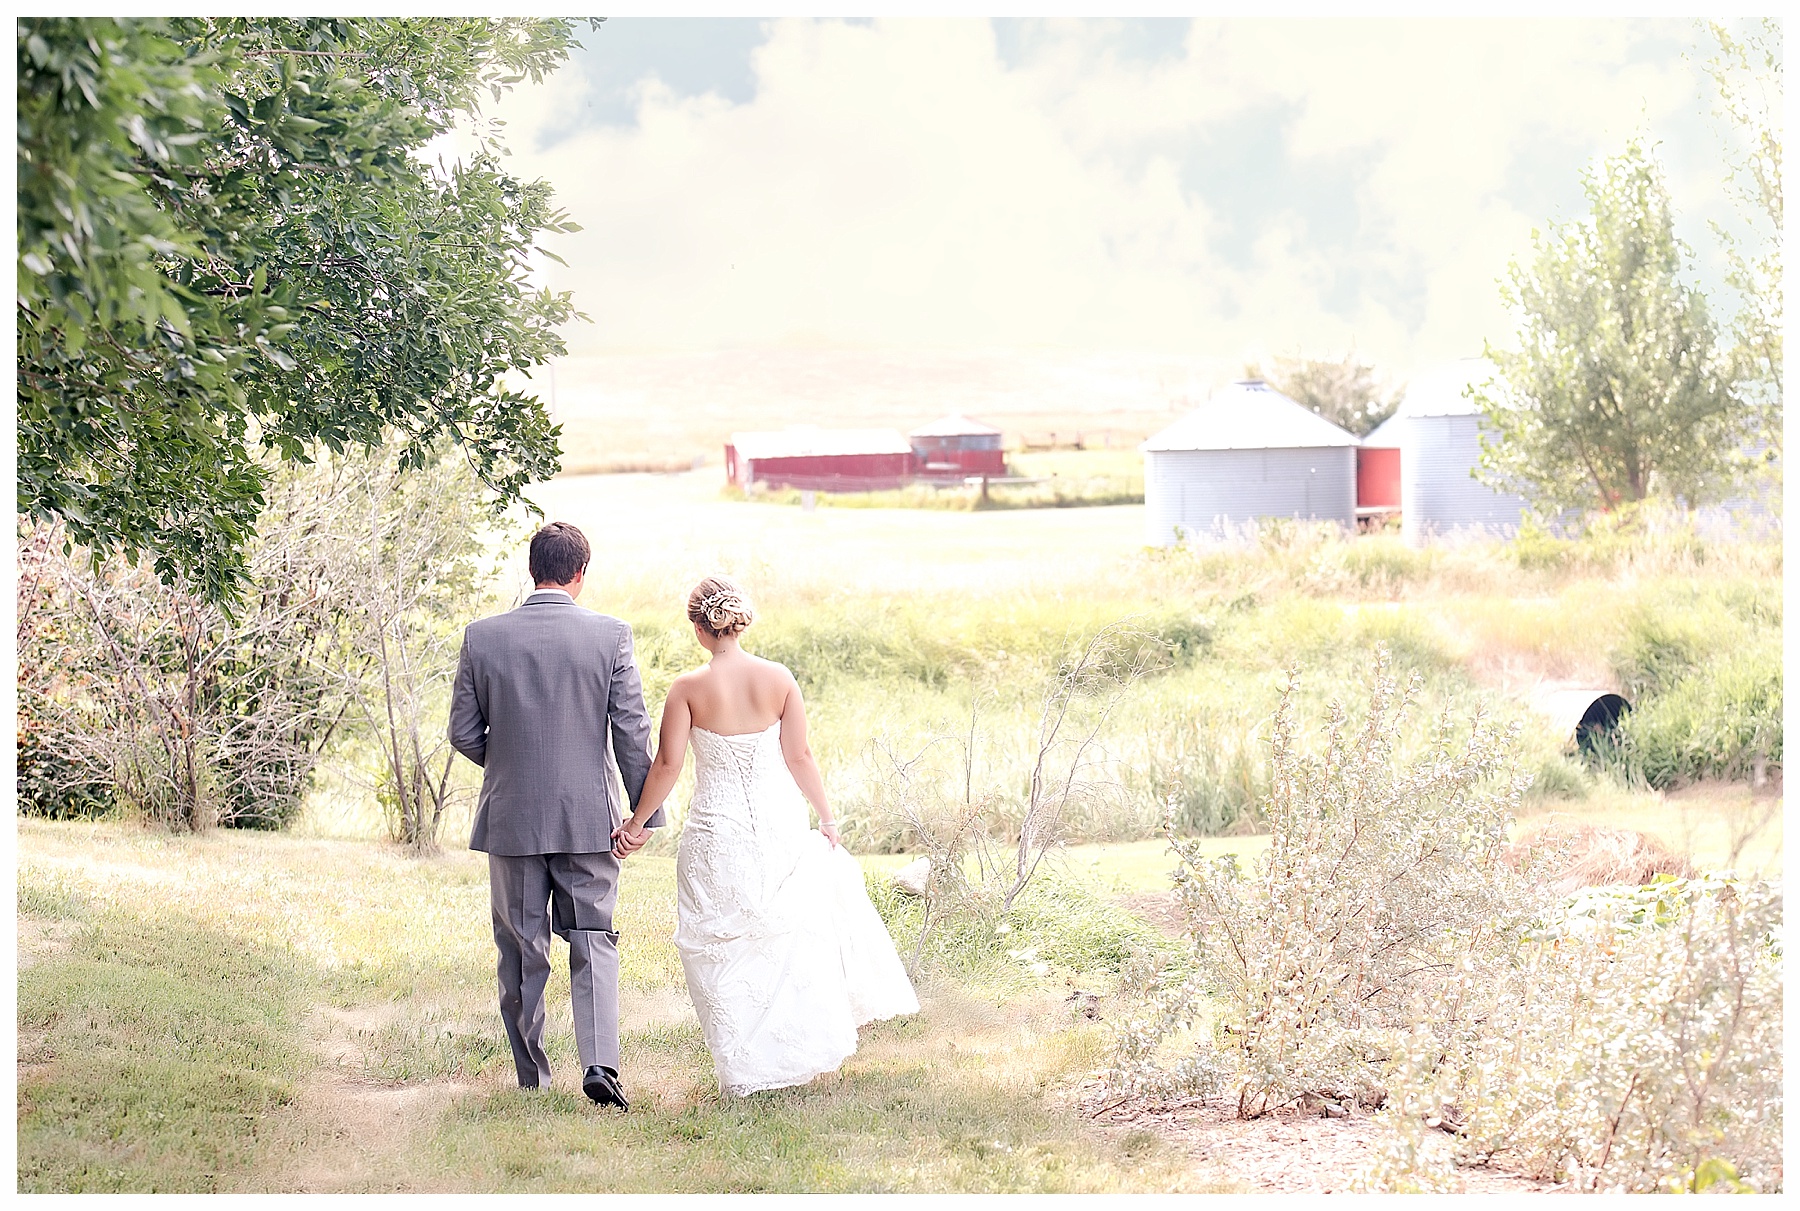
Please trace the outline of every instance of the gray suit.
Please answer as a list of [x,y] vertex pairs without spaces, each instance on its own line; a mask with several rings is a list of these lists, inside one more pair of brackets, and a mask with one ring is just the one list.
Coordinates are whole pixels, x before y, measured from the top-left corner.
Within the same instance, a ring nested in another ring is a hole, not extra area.
[[[578,606],[561,590],[538,590],[516,609],[467,626],[450,710],[449,739],[455,748],[485,770],[469,847],[489,854],[493,928],[499,955],[500,1005],[522,1087],[546,1085],[551,1073],[542,1046],[550,932],[569,942],[575,1028],[582,1066],[619,1067],[617,1013],[617,933],[611,924],[619,871],[610,835],[626,814],[614,792],[614,773],[622,779],[627,801],[635,809],[650,766],[650,730],[628,624]],[[646,823],[655,828],[665,823],[661,810]]]

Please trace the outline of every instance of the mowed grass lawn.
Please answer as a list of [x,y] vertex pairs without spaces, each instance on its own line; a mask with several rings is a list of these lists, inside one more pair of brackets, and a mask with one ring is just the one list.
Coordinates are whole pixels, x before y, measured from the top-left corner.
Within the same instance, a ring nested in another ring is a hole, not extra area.
[[1216,1189],[1147,1136],[1113,1144],[1071,1108],[1072,1091],[1101,1058],[1105,1025],[1077,1014],[1069,985],[1097,986],[1077,972],[1012,973],[999,985],[924,983],[921,1015],[865,1028],[862,1048],[840,1073],[804,1088],[730,1101],[719,1095],[669,938],[674,916],[673,859],[643,855],[627,864],[620,892],[624,1080],[635,1107],[628,1116],[597,1110],[581,1094],[567,999],[566,949],[555,942],[548,1039],[556,1086],[543,1094],[517,1091],[495,1003],[484,859],[461,849],[420,861],[379,842],[228,832],[178,837],[116,824],[24,822],[19,825],[19,1188],[23,1191],[488,1190],[689,1191],[1090,1191]]

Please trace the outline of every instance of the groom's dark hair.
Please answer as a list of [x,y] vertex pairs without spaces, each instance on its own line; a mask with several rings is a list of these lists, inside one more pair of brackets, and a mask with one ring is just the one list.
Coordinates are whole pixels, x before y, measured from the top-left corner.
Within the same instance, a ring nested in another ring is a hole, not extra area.
[[590,558],[590,546],[581,531],[572,524],[558,521],[548,523],[537,531],[531,539],[529,550],[529,570],[535,584],[565,585],[586,568]]

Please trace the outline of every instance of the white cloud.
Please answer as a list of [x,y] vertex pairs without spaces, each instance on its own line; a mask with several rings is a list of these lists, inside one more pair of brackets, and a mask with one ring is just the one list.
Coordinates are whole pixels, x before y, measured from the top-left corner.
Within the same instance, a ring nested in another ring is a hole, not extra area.
[[1696,72],[1676,54],[1687,25],[1591,21],[1195,21],[1182,55],[1149,63],[1116,53],[1100,23],[1047,23],[1014,71],[1001,65],[987,21],[900,19],[857,28],[836,22],[780,21],[752,58],[757,95],[745,104],[676,95],[653,80],[641,92],[636,126],[594,126],[536,152],[537,131],[565,128],[588,85],[578,64],[501,105],[518,172],[546,177],[585,232],[552,245],[571,265],[544,270],[596,322],[569,330],[574,353],[837,344],[874,347],[1115,349],[1229,355],[1264,349],[1358,347],[1397,368],[1470,353],[1509,330],[1493,283],[1547,214],[1526,212],[1544,199],[1579,199],[1574,168],[1640,127],[1681,135],[1665,149],[1691,240],[1724,205]]

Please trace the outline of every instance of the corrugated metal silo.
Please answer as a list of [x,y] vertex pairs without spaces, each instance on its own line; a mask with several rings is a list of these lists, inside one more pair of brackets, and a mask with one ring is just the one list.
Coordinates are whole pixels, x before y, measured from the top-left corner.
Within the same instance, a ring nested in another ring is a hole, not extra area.
[[1402,533],[1407,545],[1421,546],[1432,539],[1457,533],[1481,532],[1504,536],[1516,530],[1527,504],[1522,497],[1488,488],[1471,474],[1478,464],[1483,421],[1475,405],[1463,392],[1472,384],[1483,383],[1496,372],[1491,362],[1479,358],[1461,360],[1423,374],[1409,388],[1399,410],[1402,458],[1401,481]]
[[1258,381],[1245,381],[1220,390],[1207,404],[1139,446],[1145,455],[1147,538],[1151,545],[1171,546],[1186,535],[1224,537],[1231,529],[1266,518],[1324,519],[1352,527],[1356,511],[1356,437]]

